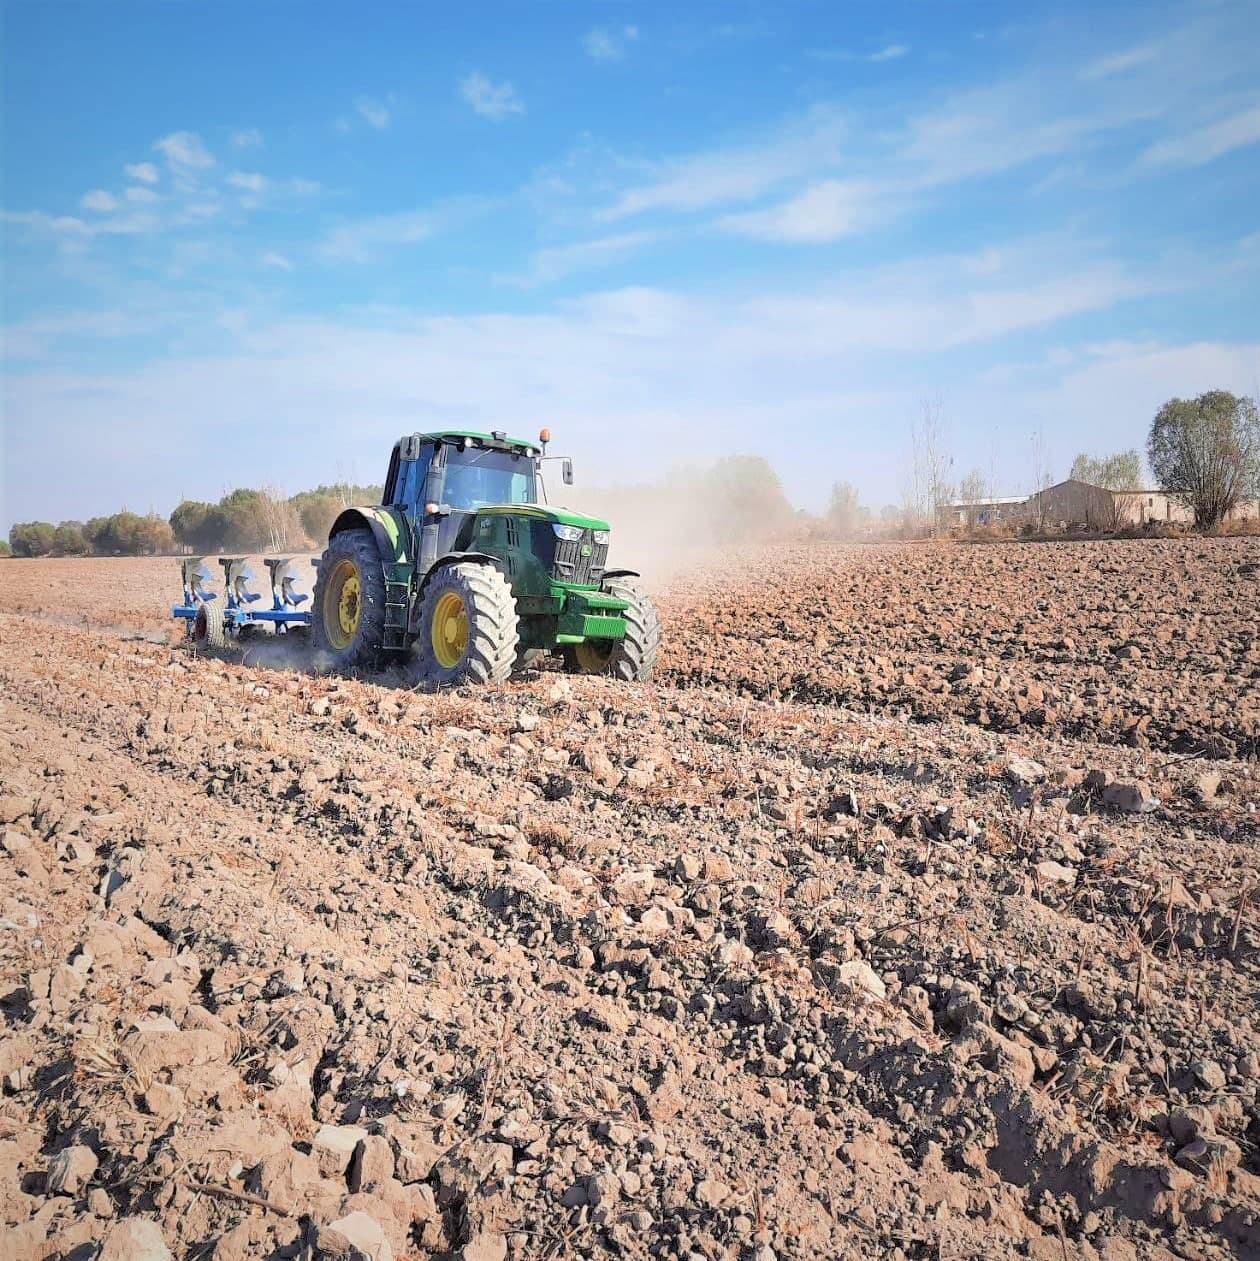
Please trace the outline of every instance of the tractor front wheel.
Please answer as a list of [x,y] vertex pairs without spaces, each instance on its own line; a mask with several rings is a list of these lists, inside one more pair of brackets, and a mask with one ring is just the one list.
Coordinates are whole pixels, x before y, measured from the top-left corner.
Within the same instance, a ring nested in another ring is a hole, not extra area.
[[623,614],[626,625],[624,638],[620,640],[588,640],[578,644],[565,646],[563,653],[566,667],[571,673],[604,674],[626,682],[646,682],[655,669],[661,641],[661,627],[653,602],[634,582],[624,579],[609,579],[603,588],[610,595],[628,602]]
[[508,679],[515,662],[519,639],[519,624],[515,600],[504,576],[489,564],[464,562],[444,566],[429,581],[422,597],[418,632],[412,647],[418,681],[433,687],[450,687],[465,683],[502,683]]
[[383,649],[386,594],[384,572],[374,537],[369,529],[361,528],[343,531],[332,538],[320,561],[313,597],[312,633],[316,651],[328,658],[335,669],[371,668],[376,665]]

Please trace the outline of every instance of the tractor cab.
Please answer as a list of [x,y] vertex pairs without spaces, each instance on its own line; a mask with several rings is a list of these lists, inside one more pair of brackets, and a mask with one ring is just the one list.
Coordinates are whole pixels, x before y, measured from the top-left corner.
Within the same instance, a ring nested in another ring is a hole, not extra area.
[[438,433],[408,435],[394,445],[383,501],[407,515],[416,531],[418,550],[426,559],[470,549],[475,535],[474,516],[482,509],[495,506],[536,505],[542,500],[541,446],[513,439],[500,432],[443,431]]

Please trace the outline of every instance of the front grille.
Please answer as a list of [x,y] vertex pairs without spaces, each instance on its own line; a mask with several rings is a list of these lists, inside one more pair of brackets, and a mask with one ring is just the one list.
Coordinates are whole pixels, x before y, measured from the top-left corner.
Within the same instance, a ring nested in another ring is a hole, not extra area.
[[558,581],[586,584],[596,584],[601,581],[607,558],[608,544],[594,544],[591,530],[584,530],[580,540],[569,541],[556,539],[553,566],[553,576]]

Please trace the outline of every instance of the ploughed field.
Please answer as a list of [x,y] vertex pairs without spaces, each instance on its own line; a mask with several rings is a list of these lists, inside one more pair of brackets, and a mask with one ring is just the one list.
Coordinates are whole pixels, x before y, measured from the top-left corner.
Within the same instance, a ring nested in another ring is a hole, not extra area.
[[0,563],[0,1214],[0,1256],[107,1257],[587,1257],[1248,1257],[1260,1251],[1260,545],[1240,539],[941,547],[781,547],[711,559],[658,592],[667,638],[657,682],[639,688],[542,669],[502,689],[423,695],[396,673],[371,681],[316,676],[291,663],[195,657],[166,624],[179,573],[171,559]]

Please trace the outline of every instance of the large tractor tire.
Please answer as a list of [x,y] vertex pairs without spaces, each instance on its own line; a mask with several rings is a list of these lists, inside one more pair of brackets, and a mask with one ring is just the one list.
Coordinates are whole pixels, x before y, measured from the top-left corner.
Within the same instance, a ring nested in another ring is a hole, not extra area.
[[206,601],[198,606],[192,629],[192,635],[195,646],[201,652],[219,652],[227,647],[228,639],[225,623],[223,606],[217,601]]
[[504,576],[489,564],[465,562],[445,566],[432,577],[424,591],[420,611],[418,632],[412,647],[419,682],[435,687],[450,687],[465,683],[503,683],[509,678],[518,651],[519,627],[515,599]]
[[623,615],[626,622],[626,636],[620,640],[588,640],[579,644],[565,646],[563,652],[566,668],[573,673],[604,674],[626,682],[645,682],[650,678],[656,666],[661,640],[661,627],[655,607],[650,598],[631,580],[613,577],[604,584],[604,590],[610,595],[629,602]]
[[342,531],[332,538],[320,561],[313,597],[312,630],[315,650],[337,670],[370,669],[378,664],[383,650],[386,594],[384,572],[375,540],[369,528]]

